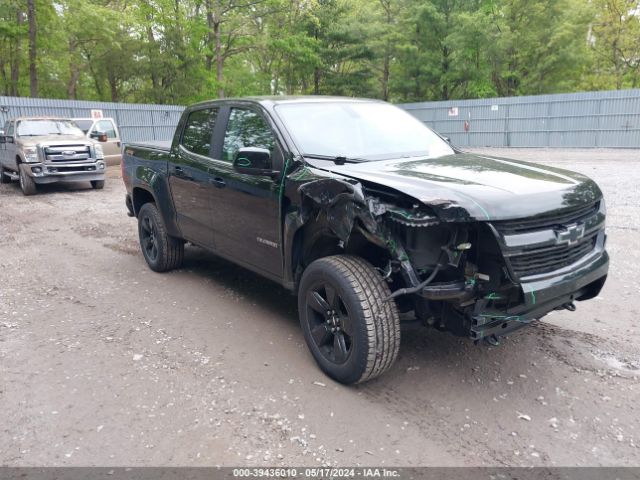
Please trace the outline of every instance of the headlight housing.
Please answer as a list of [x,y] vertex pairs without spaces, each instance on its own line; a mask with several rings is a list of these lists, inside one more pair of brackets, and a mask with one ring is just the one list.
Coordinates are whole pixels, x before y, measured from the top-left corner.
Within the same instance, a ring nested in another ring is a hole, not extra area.
[[23,151],[25,162],[32,163],[38,162],[38,151],[37,147],[25,147],[24,146]]
[[104,159],[104,152],[102,146],[99,144],[94,144],[94,146],[96,158],[97,159],[101,160]]

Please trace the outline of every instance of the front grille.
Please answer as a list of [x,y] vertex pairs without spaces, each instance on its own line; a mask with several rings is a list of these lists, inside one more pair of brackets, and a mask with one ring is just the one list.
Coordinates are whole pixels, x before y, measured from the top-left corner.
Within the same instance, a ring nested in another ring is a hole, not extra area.
[[574,263],[592,251],[596,245],[598,231],[594,233],[573,245],[566,244],[548,247],[533,249],[520,254],[509,257],[513,271],[519,278],[546,273],[558,270],[568,266]]
[[65,165],[61,166],[55,165],[57,166],[52,166],[48,167],[46,171],[49,173],[62,173],[73,172],[96,171],[96,167],[92,165],[87,166],[79,165],[75,166],[71,166]]
[[555,228],[565,225],[579,222],[591,216],[597,212],[599,208],[599,202],[583,206],[564,209],[553,213],[549,213],[521,219],[494,222],[494,224],[501,232],[506,234],[515,233],[523,233],[537,230]]
[[[559,270],[575,263],[595,249],[599,232],[591,230],[575,244],[569,242],[552,245],[519,248],[515,251],[507,248],[504,254],[512,272],[517,278],[526,277],[548,273]],[[596,215],[600,207],[600,201],[586,205],[559,210],[554,212],[521,219],[493,222],[495,227],[503,236],[516,238],[520,235],[535,232],[553,230],[557,235],[571,225],[585,225]]]
[[54,162],[81,162],[89,160],[91,156],[90,146],[86,145],[80,145],[72,144],[70,145],[64,145],[48,146],[43,148],[45,159],[45,161]]

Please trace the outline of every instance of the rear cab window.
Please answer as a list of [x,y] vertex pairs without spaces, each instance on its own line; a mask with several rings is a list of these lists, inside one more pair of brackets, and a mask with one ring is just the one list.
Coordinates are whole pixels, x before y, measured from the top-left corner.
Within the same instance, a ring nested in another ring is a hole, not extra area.
[[91,128],[93,124],[93,120],[85,119],[84,119],[73,120],[76,124],[85,134],[88,133]]
[[211,152],[212,138],[216,120],[218,113],[218,108],[206,108],[191,112],[188,117],[181,137],[180,145],[189,152],[204,156],[211,157]]

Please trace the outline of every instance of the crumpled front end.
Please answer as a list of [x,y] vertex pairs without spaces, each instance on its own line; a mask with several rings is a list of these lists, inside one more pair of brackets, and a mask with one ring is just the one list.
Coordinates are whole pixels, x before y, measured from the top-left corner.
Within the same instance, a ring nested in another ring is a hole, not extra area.
[[293,177],[300,199],[298,213],[288,215],[297,228],[306,227],[310,237],[335,238],[324,242],[320,250],[311,239],[298,250],[302,266],[315,258],[304,253],[321,250],[323,254],[347,253],[362,256],[372,263],[390,285],[392,295],[386,300],[396,302],[401,312],[414,315],[428,325],[476,340],[505,334],[532,322],[555,309],[575,309],[574,301],[596,297],[607,276],[608,258],[605,248],[604,201],[600,199],[517,220],[479,220],[459,205],[445,200],[424,203],[385,186],[345,178],[325,177],[307,169]]
[[604,284],[608,269],[608,256],[605,250],[606,243],[604,202],[600,200],[578,207],[564,208],[557,211],[524,219],[494,222],[442,222],[424,226],[390,215],[385,221],[392,224],[391,230],[403,247],[420,283],[417,292],[410,288],[397,290],[399,298],[409,292],[416,315],[430,325],[478,340],[487,337],[504,335],[538,319],[555,309],[575,310],[574,300],[585,300],[596,296]]

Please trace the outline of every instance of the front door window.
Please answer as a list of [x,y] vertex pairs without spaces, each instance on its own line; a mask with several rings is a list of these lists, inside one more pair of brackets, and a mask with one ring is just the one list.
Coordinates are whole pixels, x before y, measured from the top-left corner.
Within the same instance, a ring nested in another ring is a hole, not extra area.
[[263,117],[250,109],[232,108],[230,114],[226,132],[223,143],[222,159],[229,162],[233,161],[234,156],[239,149],[245,147],[255,147],[268,149],[273,154],[275,142],[273,132]]

